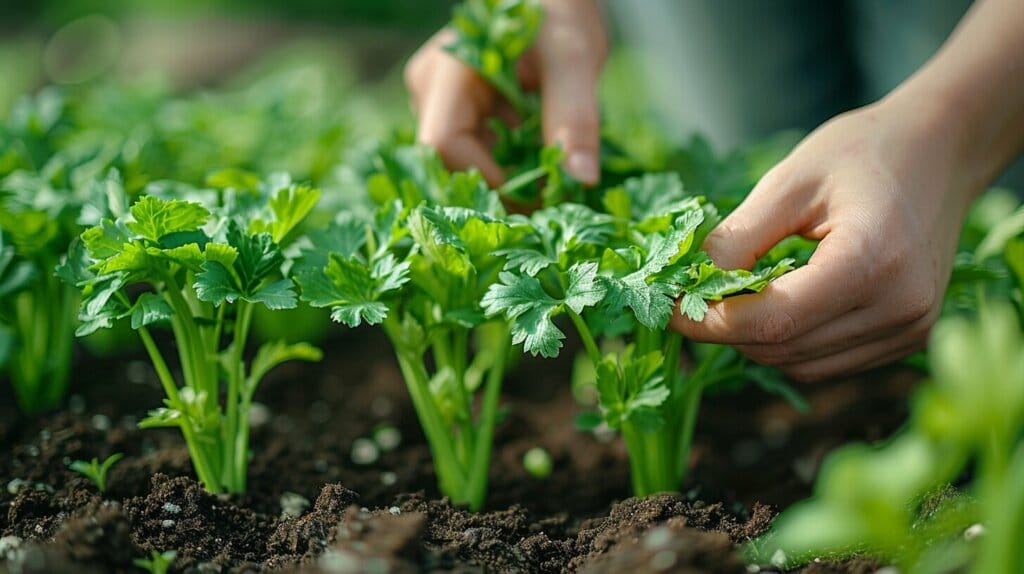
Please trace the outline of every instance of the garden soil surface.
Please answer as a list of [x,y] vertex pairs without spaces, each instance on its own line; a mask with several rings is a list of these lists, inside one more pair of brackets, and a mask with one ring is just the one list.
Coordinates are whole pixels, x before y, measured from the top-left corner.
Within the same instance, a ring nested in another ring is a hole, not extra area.
[[[497,432],[487,511],[473,514],[446,501],[436,490],[429,453],[386,341],[374,330],[359,330],[328,341],[323,363],[284,365],[271,374],[257,393],[248,494],[216,497],[203,491],[195,481],[184,445],[176,430],[138,430],[136,421],[163,398],[153,372],[142,357],[79,361],[67,409],[34,419],[18,417],[6,384],[0,394],[0,572],[138,572],[131,562],[154,551],[177,551],[173,572],[256,572],[272,570],[311,572],[671,572],[746,573],[738,545],[766,531],[777,511],[808,495],[821,459],[831,448],[852,439],[880,439],[895,430],[906,415],[906,396],[917,375],[904,369],[875,372],[861,378],[803,387],[813,409],[800,415],[783,400],[755,388],[709,396],[701,412],[690,478],[682,493],[630,498],[627,462],[619,440],[574,431],[573,418],[584,410],[569,393],[570,362],[524,361],[512,372],[503,394],[508,414]],[[73,459],[103,458],[117,451],[126,456],[110,470],[106,494],[66,466]],[[543,446],[554,458],[554,472],[546,479],[533,478],[522,468],[522,455],[533,446]],[[814,562],[802,572],[874,572],[878,565],[857,560],[843,563]]]

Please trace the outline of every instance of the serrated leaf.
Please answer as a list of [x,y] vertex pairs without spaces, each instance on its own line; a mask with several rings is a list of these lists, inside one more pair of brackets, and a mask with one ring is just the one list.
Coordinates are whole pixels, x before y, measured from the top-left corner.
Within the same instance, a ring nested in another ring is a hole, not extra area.
[[181,200],[162,200],[152,196],[144,196],[131,207],[130,212],[135,220],[126,224],[127,228],[134,233],[154,242],[158,242],[163,237],[173,233],[185,231],[194,231],[201,227],[208,221],[210,214],[208,210],[200,204]]

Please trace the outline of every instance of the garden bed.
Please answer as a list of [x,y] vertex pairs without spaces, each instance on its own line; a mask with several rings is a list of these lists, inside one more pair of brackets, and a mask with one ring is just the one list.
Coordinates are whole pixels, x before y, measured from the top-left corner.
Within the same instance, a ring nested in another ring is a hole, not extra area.
[[[475,514],[456,508],[438,496],[429,453],[386,341],[377,331],[358,330],[324,344],[325,358],[320,365],[290,364],[275,370],[256,395],[270,409],[257,408],[249,491],[241,497],[213,496],[197,486],[183,441],[175,430],[137,430],[136,421],[162,397],[159,385],[145,360],[79,363],[70,408],[35,420],[19,419],[5,395],[0,408],[0,536],[22,539],[17,548],[6,538],[8,560],[0,571],[137,571],[131,561],[155,551],[178,551],[173,571],[215,572],[305,569],[329,572],[409,571],[588,572],[659,571],[698,572],[747,572],[733,544],[763,533],[777,510],[807,495],[821,457],[833,447],[852,439],[879,439],[894,430],[906,416],[906,393],[915,375],[894,370],[805,389],[813,409],[799,416],[782,400],[752,387],[737,394],[710,396],[701,411],[691,477],[683,494],[629,499],[628,463],[621,443],[574,430],[572,420],[579,410],[568,391],[569,362],[524,361],[513,371],[503,393],[509,414],[497,430],[487,511]],[[126,455],[110,472],[107,493],[101,497],[91,482],[66,468],[69,461],[116,453]],[[523,453],[541,445],[554,457],[554,471],[548,479],[534,478],[522,468]],[[811,564],[806,572],[873,572],[873,564],[852,562],[839,565]],[[282,516],[282,500],[302,513],[297,519]]]

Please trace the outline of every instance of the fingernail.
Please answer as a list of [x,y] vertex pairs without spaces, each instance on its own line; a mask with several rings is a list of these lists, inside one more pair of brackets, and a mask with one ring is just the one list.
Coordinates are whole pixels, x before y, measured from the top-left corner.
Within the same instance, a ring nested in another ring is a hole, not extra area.
[[598,160],[595,153],[583,151],[573,151],[568,157],[565,165],[568,172],[574,177],[583,183],[590,185],[598,183],[600,177]]

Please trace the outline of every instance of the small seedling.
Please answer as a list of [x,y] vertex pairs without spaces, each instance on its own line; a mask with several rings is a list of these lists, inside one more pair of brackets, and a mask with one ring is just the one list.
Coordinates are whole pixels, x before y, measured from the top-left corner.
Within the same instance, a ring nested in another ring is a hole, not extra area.
[[173,550],[162,552],[152,550],[150,558],[140,558],[133,561],[134,565],[152,574],[166,574],[177,557],[177,552]]
[[526,452],[523,457],[523,466],[531,476],[540,479],[546,479],[551,475],[553,468],[553,462],[549,453],[543,447],[533,447]]
[[100,492],[106,493],[106,482],[107,474],[111,467],[124,457],[123,453],[115,453],[108,457],[101,463],[98,458],[94,458],[89,462],[79,460],[73,461],[68,468],[87,477],[96,485]]

